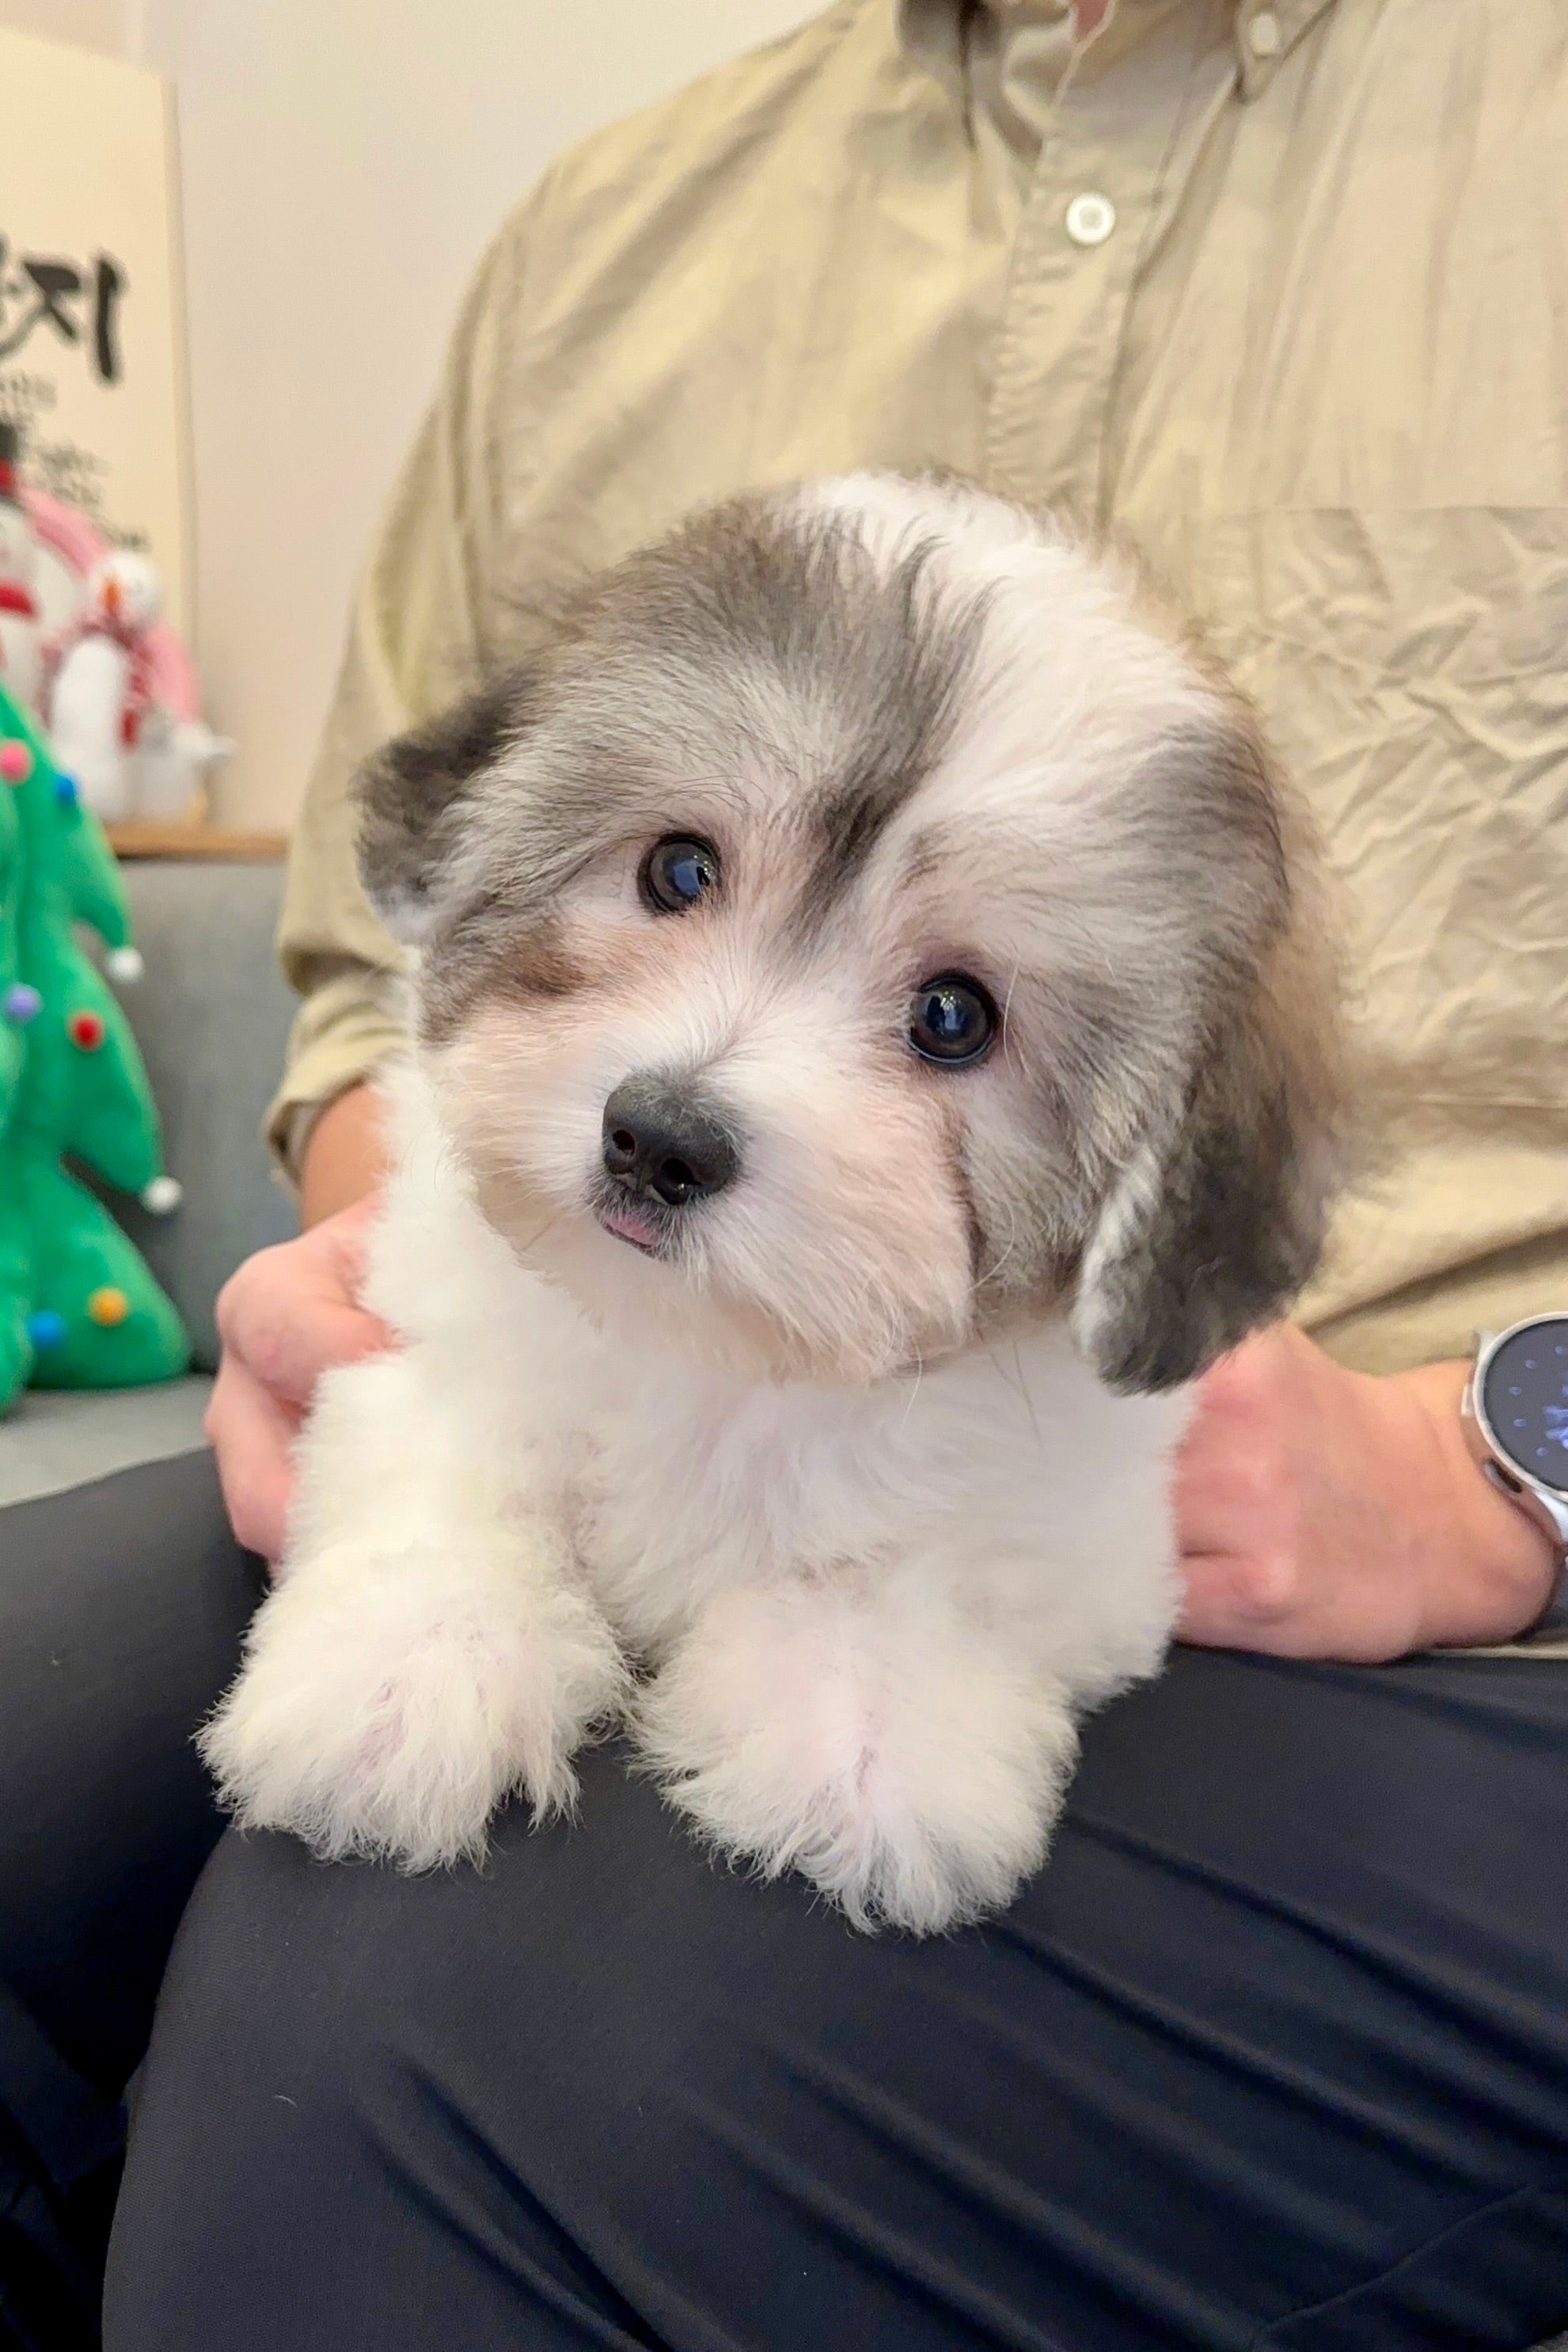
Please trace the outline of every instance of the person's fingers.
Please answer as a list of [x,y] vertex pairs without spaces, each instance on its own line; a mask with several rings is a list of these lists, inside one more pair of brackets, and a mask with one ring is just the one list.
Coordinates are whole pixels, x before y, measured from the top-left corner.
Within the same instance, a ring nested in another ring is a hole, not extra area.
[[323,1263],[330,1266],[338,1283],[349,1297],[359,1304],[365,1276],[367,1248],[372,1228],[383,1206],[379,1196],[371,1194],[329,1217],[302,1237],[305,1249],[317,1253]]
[[381,1319],[358,1307],[343,1284],[337,1261],[329,1253],[309,1250],[299,1243],[260,1253],[237,1270],[218,1297],[217,1324],[226,1352],[241,1359],[256,1379],[278,1397],[301,1406],[308,1403],[322,1370],[334,1364],[351,1361],[394,1345],[393,1336]]
[[372,1197],[338,1214],[318,1229],[315,1238],[322,1244],[327,1261],[341,1291],[379,1335],[375,1340],[358,1350],[361,1353],[398,1347],[398,1335],[362,1305],[366,1247],[370,1228],[380,1208],[380,1202]]
[[392,1344],[392,1336],[379,1319],[330,1293],[288,1298],[270,1297],[259,1303],[235,1338],[234,1348],[250,1371],[275,1397],[302,1409],[309,1403],[324,1370],[384,1350]]
[[206,1432],[214,1447],[224,1499],[237,1541],[270,1562],[282,1557],[293,1484],[291,1448],[301,1421],[298,1412],[271,1394],[234,1356],[225,1356],[205,1418]]
[[366,1243],[371,1229],[382,1207],[379,1195],[373,1193],[339,1211],[311,1229],[306,1239],[327,1249],[336,1256],[354,1286],[362,1273]]
[[364,1237],[374,1213],[369,1202],[342,1213],[298,1240],[259,1253],[238,1268],[220,1294],[215,1312],[224,1351],[206,1421],[228,1512],[239,1541],[271,1561],[282,1556],[293,1485],[292,1449],[323,1371],[396,1346],[395,1335],[376,1317],[357,1305],[357,1293],[362,1275]]

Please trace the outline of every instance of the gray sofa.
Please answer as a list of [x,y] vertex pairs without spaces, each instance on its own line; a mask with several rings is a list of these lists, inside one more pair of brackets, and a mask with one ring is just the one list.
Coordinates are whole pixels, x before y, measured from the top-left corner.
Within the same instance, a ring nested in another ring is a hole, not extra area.
[[212,1313],[217,1290],[242,1256],[295,1229],[291,1203],[270,1174],[258,1128],[279,1069],[293,1003],[276,966],[273,942],[282,868],[273,863],[203,860],[133,861],[123,869],[146,974],[120,996],[141,1048],[164,1124],[166,1163],[186,1188],[183,1204],[162,1220],[118,1199],[114,1205],[184,1317],[193,1339],[196,1370],[184,1381],[131,1391],[67,1394],[30,1391],[0,1424],[0,1559],[7,1556],[6,1513],[40,1496],[84,1486],[128,1467],[196,1449],[217,1346]]
[[230,1539],[201,1426],[217,1349],[212,1312],[218,1287],[244,1255],[293,1230],[292,1205],[269,1175],[258,1125],[280,1063],[291,1005],[272,955],[281,869],[275,864],[186,861],[129,863],[125,874],[146,973],[121,995],[164,1118],[167,1163],[186,1187],[181,1209],[162,1221],[115,1202],[188,1321],[198,1367],[188,1379],[137,1391],[25,1395],[0,1430],[0,2341],[85,2346],[96,2340],[96,2291],[123,2130],[122,2088],[140,2059],[167,1951],[184,1902],[220,1828],[209,1787],[189,1736],[232,1673],[260,1575]]

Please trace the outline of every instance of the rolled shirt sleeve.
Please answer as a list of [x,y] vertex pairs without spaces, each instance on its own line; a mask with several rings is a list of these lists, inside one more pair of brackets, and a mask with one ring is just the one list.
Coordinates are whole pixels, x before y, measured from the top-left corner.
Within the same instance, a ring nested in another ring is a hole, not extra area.
[[290,850],[277,947],[286,977],[304,1001],[293,1026],[284,1076],[266,1117],[267,1139],[288,1178],[297,1178],[298,1152],[317,1112],[392,1055],[404,1034],[398,1004],[402,954],[370,908],[357,877],[352,777],[375,747],[459,692],[484,666],[503,566],[498,547],[504,513],[502,417],[528,222],[537,195],[514,214],[479,267],[455,329],[435,394],[394,488],[359,578],[341,668]]

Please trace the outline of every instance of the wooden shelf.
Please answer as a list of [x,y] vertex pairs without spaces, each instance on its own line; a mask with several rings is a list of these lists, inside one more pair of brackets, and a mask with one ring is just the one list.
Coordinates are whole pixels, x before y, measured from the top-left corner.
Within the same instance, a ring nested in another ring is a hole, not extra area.
[[125,859],[158,859],[279,861],[286,855],[287,836],[281,832],[233,830],[194,824],[128,823],[106,826],[109,841],[117,856]]

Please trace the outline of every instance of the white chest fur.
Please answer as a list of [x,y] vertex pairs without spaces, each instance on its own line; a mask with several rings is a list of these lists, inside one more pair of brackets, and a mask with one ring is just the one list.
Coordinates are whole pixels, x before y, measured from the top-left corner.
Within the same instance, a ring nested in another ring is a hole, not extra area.
[[515,1261],[473,1207],[434,1135],[417,1120],[373,1250],[369,1299],[408,1337],[403,1353],[332,1375],[303,1449],[301,1494],[284,1583],[258,1617],[246,1671],[206,1735],[207,1752],[244,1819],[296,1829],[324,1853],[381,1852],[419,1866],[478,1849],[495,1803],[520,1786],[542,1811],[570,1801],[570,1752],[597,1721],[626,1719],[675,1801],[716,1845],[771,1871],[800,1867],[858,1919],[936,1929],[1001,1904],[1042,1858],[1075,1748],[1075,1715],[1160,1662],[1175,1609],[1166,1485],[1182,1400],[1113,1398],[1086,1370],[1060,1323],[858,1392],[737,1381],[635,1334],[607,1337]]

